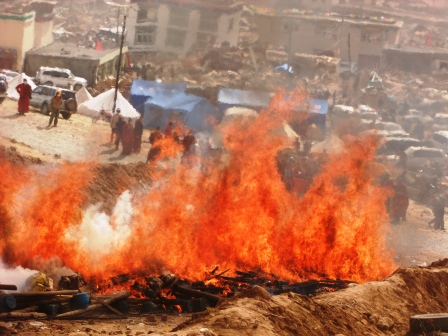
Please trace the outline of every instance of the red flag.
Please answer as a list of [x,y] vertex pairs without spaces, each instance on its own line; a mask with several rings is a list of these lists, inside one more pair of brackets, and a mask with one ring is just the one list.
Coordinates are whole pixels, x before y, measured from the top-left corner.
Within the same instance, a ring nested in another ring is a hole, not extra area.
[[98,39],[96,42],[96,48],[94,48],[98,51],[102,51],[103,49],[101,43],[102,42]]

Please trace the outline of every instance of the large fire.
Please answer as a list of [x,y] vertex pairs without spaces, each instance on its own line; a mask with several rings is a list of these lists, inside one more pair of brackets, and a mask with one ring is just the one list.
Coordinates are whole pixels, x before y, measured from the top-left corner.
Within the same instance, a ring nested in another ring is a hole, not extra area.
[[286,138],[275,131],[281,128],[292,106],[279,95],[268,110],[261,113],[257,119],[240,120],[221,126],[225,150],[191,160],[176,160],[181,150],[170,138],[163,141],[164,165],[156,163],[147,167],[154,172],[154,183],[139,191],[122,195],[111,217],[100,213],[100,205],[86,206],[86,187],[95,177],[94,163],[63,164],[56,168],[13,168],[3,157],[0,167],[2,178],[0,182],[0,257],[10,265],[37,267],[46,261],[58,258],[68,267],[81,273],[88,279],[109,277],[123,273],[140,274],[156,274],[168,270],[191,280],[204,279],[204,271],[216,265],[242,271],[255,270],[289,280],[317,279],[322,277],[339,278],[360,282],[381,279],[394,269],[391,253],[386,246],[387,220],[384,206],[386,193],[374,182],[381,172],[373,160],[377,142],[372,138],[353,138],[346,140],[344,151],[329,156],[304,197],[300,198],[287,191],[277,168],[276,154],[288,144]]

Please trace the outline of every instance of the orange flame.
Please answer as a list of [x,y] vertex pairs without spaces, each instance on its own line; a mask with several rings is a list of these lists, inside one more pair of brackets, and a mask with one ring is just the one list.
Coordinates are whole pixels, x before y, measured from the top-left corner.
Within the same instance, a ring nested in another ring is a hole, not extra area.
[[[169,270],[180,276],[193,280],[204,279],[204,272],[211,264],[244,271],[255,270],[290,280],[298,280],[327,277],[358,281],[377,280],[389,275],[394,268],[391,253],[386,249],[385,192],[373,182],[380,172],[374,161],[374,154],[377,144],[375,138],[355,139],[348,142],[344,153],[331,156],[303,198],[298,198],[286,190],[278,171],[276,159],[278,151],[288,145],[288,140],[272,131],[282,127],[283,120],[291,117],[292,107],[303,99],[302,93],[298,92],[285,101],[281,94],[274,97],[272,106],[252,121],[242,120],[222,126],[223,140],[227,154],[172,164],[169,168],[154,175],[156,179],[147,194],[133,198],[135,213],[129,226],[132,232],[125,244],[100,258],[88,254],[83,247],[67,237],[70,228],[80,225],[86,187],[93,177],[92,166],[87,164],[65,165],[45,176],[36,177],[31,202],[22,205],[16,217],[20,224],[8,240],[14,249],[27,244],[27,249],[17,249],[10,258],[11,262],[27,266],[35,265],[37,257],[46,260],[57,256],[69,267],[92,279],[124,273],[145,272],[149,274]],[[160,158],[174,158],[180,153],[182,147],[169,138],[161,141],[162,154]],[[0,205],[5,206],[11,199],[0,195]],[[9,169],[0,167],[7,174],[13,174]],[[45,186],[44,180],[52,180]]]

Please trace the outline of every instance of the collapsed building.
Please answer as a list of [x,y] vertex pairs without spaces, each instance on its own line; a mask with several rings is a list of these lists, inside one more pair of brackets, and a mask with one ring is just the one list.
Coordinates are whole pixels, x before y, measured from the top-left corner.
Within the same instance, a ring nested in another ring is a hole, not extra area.
[[150,0],[144,1],[133,0],[129,12],[127,42],[132,51],[148,52],[153,51],[168,52],[183,56],[194,46],[202,47],[215,44],[227,43],[232,46],[236,46],[238,42],[240,21],[242,13],[242,3],[229,0],[216,2],[208,1],[181,1],[175,0],[162,3]]

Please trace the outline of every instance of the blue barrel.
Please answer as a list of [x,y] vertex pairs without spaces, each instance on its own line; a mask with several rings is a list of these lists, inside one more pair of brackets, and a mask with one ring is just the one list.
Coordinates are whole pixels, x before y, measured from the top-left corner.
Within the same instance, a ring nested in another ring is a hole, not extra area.
[[90,301],[89,297],[87,293],[78,293],[73,296],[72,302],[75,309],[84,309],[88,307],[90,302]]
[[14,296],[7,294],[0,294],[0,312],[9,312],[15,309],[16,307],[16,300]]

